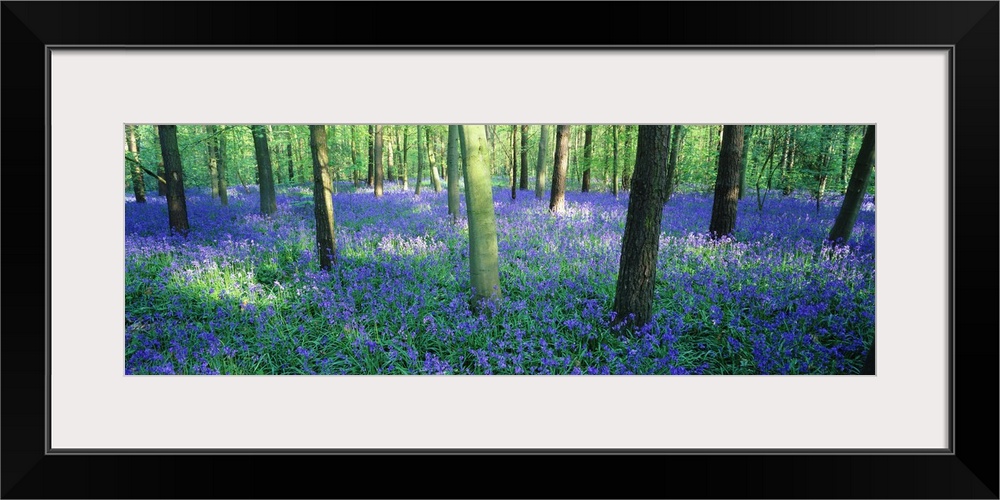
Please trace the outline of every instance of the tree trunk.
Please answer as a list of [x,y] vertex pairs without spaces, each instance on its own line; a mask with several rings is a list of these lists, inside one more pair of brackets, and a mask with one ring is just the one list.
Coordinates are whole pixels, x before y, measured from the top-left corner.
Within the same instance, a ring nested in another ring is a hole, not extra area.
[[536,166],[536,176],[535,195],[537,200],[543,200],[546,181],[545,177],[546,153],[548,138],[548,125],[540,125],[540,136]]
[[217,130],[213,124],[205,126],[207,137],[206,143],[207,149],[209,178],[212,198],[219,197],[218,157],[217,147],[215,137]]
[[617,327],[642,327],[652,319],[652,306],[656,277],[656,267],[665,194],[667,150],[670,134],[670,125],[639,125],[637,154],[628,208],[613,309],[615,314],[613,324]]
[[436,168],[434,146],[432,139],[432,129],[428,126],[425,130],[426,149],[428,160],[428,166],[430,170],[432,185],[435,193],[439,193],[442,189],[439,175]]
[[375,178],[374,165],[374,125],[368,125],[368,156],[367,169],[368,171],[366,187],[374,187]]
[[286,147],[286,151],[288,166],[288,176],[289,182],[294,182],[294,173],[293,150],[290,138],[290,140]]
[[499,278],[498,249],[494,208],[491,181],[488,164],[489,147],[485,138],[485,126],[462,126],[465,146],[464,152],[465,163],[467,216],[469,229],[469,240],[470,280],[473,291],[473,304],[477,306],[485,299],[499,298],[501,294]]
[[521,166],[519,188],[521,190],[528,190],[528,155],[529,157],[528,148],[528,125],[521,125]]
[[516,199],[518,174],[518,166],[517,162],[518,150],[517,136],[518,126],[513,124],[511,127],[511,174],[510,178],[511,196],[511,200]]
[[422,127],[418,125],[416,127],[417,137],[416,135],[418,161],[415,194],[418,195],[420,194],[424,164],[423,142],[421,139],[421,135]]
[[794,189],[793,175],[795,159],[798,145],[795,135],[797,127],[793,127],[790,133],[790,147],[788,161],[783,172],[782,179],[782,193],[786,196],[790,195]]
[[[161,155],[161,161],[158,162],[157,167],[157,174],[158,178],[157,182],[158,186],[158,195],[165,197],[167,196],[167,183],[165,182],[166,176],[166,172],[164,167],[164,163]],[[162,143],[161,145],[161,152],[162,150]]]
[[260,210],[262,214],[267,215],[272,214],[277,211],[272,168],[270,156],[270,151],[268,148],[266,129],[260,125],[251,125],[254,140],[260,196]]
[[387,179],[391,181],[396,180],[396,172],[394,168],[394,146],[393,135],[389,133],[389,139],[386,143],[387,155],[387,163],[386,161],[387,169]]
[[158,128],[166,182],[169,227],[172,233],[187,236],[189,229],[183,180],[183,172],[177,140],[177,125],[159,125]]
[[312,154],[313,173],[314,211],[316,226],[316,241],[321,269],[330,270],[336,263],[335,227],[331,177],[328,168],[328,151],[325,125],[310,125],[310,146]]
[[447,187],[448,209],[450,215],[453,221],[457,220],[459,213],[459,206],[460,202],[459,198],[458,175],[459,170],[458,159],[459,140],[458,125],[448,125],[447,165]]
[[664,202],[668,202],[676,188],[677,163],[679,147],[682,147],[681,137],[683,129],[683,125],[674,125],[671,137],[671,142],[667,170],[667,187]]
[[137,203],[146,203],[144,174],[139,162],[139,150],[138,141],[136,135],[136,125],[128,125],[128,145],[131,156],[134,163],[132,166],[131,178],[134,195]]
[[376,198],[383,196],[383,185],[384,175],[382,158],[383,142],[383,125],[374,125],[374,132],[373,156],[374,170],[374,193]]
[[744,196],[746,188],[746,173],[748,162],[748,154],[750,142],[750,136],[752,132],[752,124],[744,126],[742,151],[740,158],[740,164],[738,192],[738,199],[742,200]]
[[721,146],[709,234],[714,238],[730,235],[735,227],[740,176],[741,154],[743,147],[744,137],[742,125],[725,125]]
[[217,167],[218,173],[219,198],[222,206],[228,206],[227,160],[226,153],[225,127],[220,125],[218,128],[219,133],[216,136],[216,150],[218,157]]
[[860,150],[857,156],[850,180],[848,189],[839,212],[829,235],[828,240],[836,244],[846,244],[849,240],[867,189],[871,173],[874,166],[875,148],[875,125],[867,125]]
[[549,208],[551,212],[559,213],[563,211],[565,207],[565,187],[568,163],[568,153],[570,134],[570,125],[558,125],[556,135],[557,143],[554,158],[554,164]]
[[612,181],[612,192],[615,198],[618,199],[618,167],[619,145],[619,125],[612,125],[613,143],[613,158]]
[[351,163],[352,167],[352,179],[356,188],[360,185],[360,179],[358,173],[356,142],[355,125],[349,125],[351,131],[350,140]]
[[589,192],[590,190],[591,167],[592,161],[592,150],[593,146],[592,141],[593,129],[593,125],[587,125],[585,129],[584,159],[582,185],[581,192]]
[[844,125],[842,147],[842,159],[840,175],[840,185],[839,190],[841,194],[846,194],[848,185],[847,184],[847,174],[848,168],[847,166],[849,154],[849,149],[850,125]]

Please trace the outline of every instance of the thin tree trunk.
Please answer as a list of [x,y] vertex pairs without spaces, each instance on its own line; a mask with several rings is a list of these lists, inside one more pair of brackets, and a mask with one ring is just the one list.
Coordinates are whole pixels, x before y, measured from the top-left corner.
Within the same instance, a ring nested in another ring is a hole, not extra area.
[[355,188],[359,187],[360,181],[358,170],[356,143],[356,130],[354,125],[349,125],[351,133],[350,138],[350,147],[352,171],[352,178]]
[[518,125],[512,125],[511,132],[511,174],[510,178],[511,180],[510,184],[511,190],[511,200],[516,199],[516,195],[518,169],[517,159],[518,153],[517,133],[518,129]]
[[612,181],[612,193],[617,200],[619,191],[618,180],[618,167],[619,145],[619,125],[612,125],[613,143],[613,158]]
[[164,166],[167,189],[168,220],[171,232],[187,237],[189,229],[183,180],[183,170],[177,140],[177,125],[158,125],[161,150]]
[[739,179],[741,160],[740,156],[743,148],[744,137],[742,125],[725,125],[721,145],[713,206],[709,233],[714,238],[720,238],[731,234],[735,227],[738,201]]
[[424,164],[423,143],[421,139],[421,133],[422,127],[418,125],[416,127],[417,137],[416,135],[418,161],[415,194],[418,195],[420,194]]
[[374,170],[374,193],[376,198],[383,196],[383,185],[384,175],[382,159],[383,141],[383,125],[374,125],[374,132],[373,156]]
[[592,160],[592,150],[593,146],[592,142],[593,130],[593,125],[587,125],[585,129],[584,159],[582,185],[582,192],[590,192],[590,184]]
[[128,147],[134,163],[131,174],[131,178],[134,196],[137,203],[146,203],[144,174],[139,163],[139,147],[136,135],[136,125],[128,125]]
[[219,198],[222,206],[228,206],[227,157],[227,145],[225,135],[225,127],[220,125],[219,132],[216,137],[217,145],[216,149],[218,156],[218,164],[217,162],[218,176]]
[[667,149],[670,136],[670,125],[639,125],[637,155],[628,208],[613,309],[615,316],[612,324],[616,327],[623,327],[623,334],[628,332],[628,327],[641,327],[649,323],[652,317],[652,307],[656,278],[656,269],[666,184]]
[[871,173],[874,167],[875,149],[875,125],[868,125],[865,130],[865,134],[852,173],[848,189],[839,212],[827,240],[837,244],[846,244],[849,240],[867,189]]
[[683,125],[674,125],[671,137],[671,142],[667,170],[667,189],[665,195],[665,202],[669,201],[673,194],[676,188],[677,162],[679,149],[682,145],[681,136],[683,132]]
[[268,147],[266,129],[260,125],[251,125],[254,140],[260,196],[260,210],[262,214],[267,215],[275,213],[277,209],[272,168],[270,156],[270,151]]
[[540,136],[536,166],[536,177],[535,194],[537,200],[544,200],[544,192],[546,185],[545,173],[546,169],[546,152],[548,140],[548,125],[540,125]]
[[738,199],[742,200],[744,196],[746,188],[746,172],[748,164],[748,154],[750,142],[750,136],[752,132],[752,124],[744,126],[742,151],[740,158],[740,167],[738,193]]
[[294,182],[294,174],[293,149],[290,139],[286,147],[286,151],[288,166],[288,176],[289,182]]
[[374,125],[368,125],[368,158],[367,167],[368,171],[367,182],[367,187],[374,187],[375,180],[374,161]]
[[479,306],[483,300],[499,298],[502,296],[499,279],[498,250],[494,206],[492,194],[491,178],[487,164],[489,147],[485,138],[485,126],[463,126],[466,187],[466,199],[469,237],[470,282],[473,289],[474,305]]
[[783,184],[782,189],[783,195],[787,196],[791,194],[794,189],[793,174],[798,142],[795,137],[795,134],[797,127],[793,127],[790,136],[790,148],[788,160],[783,173],[782,180]]
[[218,154],[216,148],[215,136],[217,132],[215,125],[206,125],[205,129],[207,137],[206,144],[207,148],[209,178],[212,198],[219,197],[218,159]]
[[847,178],[849,150],[850,125],[844,125],[843,131],[842,152],[842,158],[840,174],[840,183],[839,190],[841,194],[846,194],[847,188]]
[[439,193],[442,189],[439,175],[436,168],[434,147],[432,139],[432,129],[428,126],[425,130],[426,149],[428,160],[428,166],[430,169],[432,185],[435,193]]
[[524,190],[528,190],[528,155],[529,157],[528,148],[528,125],[521,125],[521,168],[519,189]]
[[568,154],[570,135],[571,130],[569,125],[558,125],[556,134],[557,140],[556,151],[554,157],[554,162],[550,200],[549,208],[551,212],[559,213],[563,211],[565,207],[565,189],[568,161]]

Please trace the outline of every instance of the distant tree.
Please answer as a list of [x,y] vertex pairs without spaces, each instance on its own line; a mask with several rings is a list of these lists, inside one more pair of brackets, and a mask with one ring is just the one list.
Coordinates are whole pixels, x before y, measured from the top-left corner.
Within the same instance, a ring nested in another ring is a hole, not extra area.
[[554,158],[554,162],[549,210],[558,214],[563,211],[565,207],[566,174],[567,174],[570,125],[558,125],[556,136],[557,143]]
[[332,183],[328,168],[328,151],[325,125],[310,125],[310,145],[312,156],[314,188],[314,211],[316,226],[316,241],[320,262],[321,269],[328,270],[336,263],[336,249],[334,211],[332,196]]
[[582,185],[581,192],[590,192],[591,166],[593,151],[593,125],[586,125],[585,130],[584,159]]
[[794,189],[793,175],[796,156],[799,146],[796,138],[797,126],[793,126],[789,133],[789,140],[790,148],[788,152],[787,160],[783,165],[782,175],[781,179],[782,183],[782,194],[786,196],[790,195]]
[[218,130],[215,125],[206,125],[206,132],[208,137],[206,141],[208,161],[209,178],[212,198],[217,198],[220,196],[219,183],[218,160],[218,144],[216,137]]
[[713,207],[709,232],[714,239],[731,234],[735,226],[737,210],[741,160],[740,156],[743,149],[743,125],[725,125],[721,144],[715,188]]
[[519,189],[524,190],[528,190],[528,165],[527,167],[528,159],[528,125],[521,125],[521,164]]
[[171,232],[187,236],[189,228],[186,206],[186,200],[183,181],[183,170],[177,140],[177,125],[159,125],[158,129],[162,156],[163,160],[167,190],[168,219]]
[[545,177],[546,163],[546,152],[548,140],[548,125],[540,125],[540,138],[538,148],[538,153],[536,165],[536,178],[535,193],[536,199],[540,200],[544,199],[544,193],[546,181]]
[[135,125],[128,125],[127,129],[128,145],[133,163],[131,166],[131,177],[134,195],[137,203],[146,203],[144,174],[139,159],[139,148]]
[[289,126],[289,141],[286,146],[286,151],[288,171],[288,179],[290,183],[294,181],[294,173],[293,150],[291,140],[291,131]]
[[845,195],[848,187],[847,181],[848,161],[849,155],[850,125],[843,125],[842,150],[841,166],[840,175],[840,193]]
[[384,175],[382,158],[383,140],[383,125],[374,125],[374,132],[373,158],[374,162],[374,193],[377,198],[383,196],[383,185]]
[[619,188],[618,181],[618,168],[619,146],[619,133],[620,125],[612,125],[613,143],[613,157],[612,180],[612,193],[617,200]]
[[518,165],[517,161],[518,151],[517,133],[518,129],[518,125],[511,125],[511,173],[510,177],[511,199],[516,199],[518,174]]
[[418,125],[416,128],[417,138],[416,136],[417,148],[417,173],[415,194],[419,195],[421,190],[422,178],[424,166],[424,148],[421,136],[422,127]]
[[746,188],[746,174],[748,158],[748,149],[751,142],[750,140],[750,136],[752,132],[752,125],[745,125],[743,133],[743,143],[740,157],[738,193],[738,199],[742,200],[744,196]]
[[827,239],[836,244],[846,244],[849,240],[864,198],[874,164],[875,154],[875,125],[868,125],[865,129],[861,147],[857,155],[847,191],[836,219]]
[[678,169],[676,168],[678,159],[679,151],[683,144],[684,127],[681,125],[674,125],[672,131],[667,170],[667,185],[665,202],[671,198],[676,189],[677,185]]
[[272,167],[265,126],[260,125],[252,125],[251,129],[254,141],[257,166],[257,175],[259,184],[260,196],[260,210],[262,214],[267,215],[275,213],[277,209]]
[[458,162],[459,144],[459,134],[457,125],[448,125],[447,164],[447,177],[448,209],[453,221],[458,219],[459,212],[459,195],[458,178],[459,166]]
[[374,187],[375,180],[374,161],[374,125],[368,125],[368,156],[367,167],[368,171],[367,180],[367,187]]
[[430,170],[433,189],[437,193],[442,190],[440,179],[436,166],[435,159],[434,146],[432,138],[432,127],[429,126],[425,128],[426,151],[428,159],[428,166]]
[[473,289],[474,306],[480,304],[484,299],[501,297],[501,292],[499,279],[498,250],[494,206],[489,168],[488,164],[489,146],[485,136],[485,127],[465,125],[462,129],[464,149],[466,185],[465,186],[470,249],[469,253],[471,285]]
[[639,125],[638,130],[638,142],[629,200],[613,309],[615,314],[614,325],[642,327],[651,320],[662,214],[665,200],[667,149],[670,138],[670,125]]
[[403,183],[403,190],[408,190],[408,150],[409,146],[408,141],[408,127],[404,125],[402,127],[402,148],[401,169],[400,176]]

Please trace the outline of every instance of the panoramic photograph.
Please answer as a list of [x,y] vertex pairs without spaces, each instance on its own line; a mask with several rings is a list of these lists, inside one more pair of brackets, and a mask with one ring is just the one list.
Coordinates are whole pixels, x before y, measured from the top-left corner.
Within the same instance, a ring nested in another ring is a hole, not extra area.
[[475,124],[125,124],[123,132],[125,375],[874,375],[875,327],[875,125],[865,124]]

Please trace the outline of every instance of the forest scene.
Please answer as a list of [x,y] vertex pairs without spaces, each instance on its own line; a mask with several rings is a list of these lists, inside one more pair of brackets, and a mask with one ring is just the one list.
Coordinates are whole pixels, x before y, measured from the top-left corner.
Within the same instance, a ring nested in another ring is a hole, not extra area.
[[124,125],[125,319],[125,374],[130,375],[174,374],[269,375],[565,374],[604,375],[852,375],[873,373],[875,328],[875,125],[853,124],[654,125],[422,124],[254,124]]

